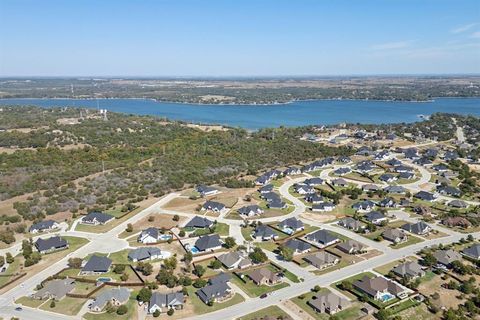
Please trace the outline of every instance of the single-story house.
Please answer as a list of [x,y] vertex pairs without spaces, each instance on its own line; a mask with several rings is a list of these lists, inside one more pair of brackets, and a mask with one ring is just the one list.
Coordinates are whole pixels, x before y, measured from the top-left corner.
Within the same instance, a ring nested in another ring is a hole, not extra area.
[[351,217],[348,217],[341,219],[338,221],[338,225],[339,225],[350,230],[356,231],[356,232],[360,231],[364,229],[366,225],[360,221],[355,219]]
[[142,247],[131,250],[128,254],[128,259],[134,262],[146,260],[153,260],[158,259],[163,257],[162,253],[160,249],[161,248],[155,247],[150,246],[148,247]]
[[366,294],[376,300],[387,301],[394,297],[402,299],[408,296],[408,291],[404,288],[398,284],[381,276],[370,278],[368,276],[364,276],[363,278],[353,282],[353,287],[357,290]]
[[195,247],[201,252],[209,251],[213,251],[221,248],[222,247],[222,243],[218,234],[213,234],[209,235],[206,235],[199,237],[195,243]]
[[75,287],[75,279],[65,278],[67,279],[58,279],[52,280],[48,282],[39,290],[32,295],[32,298],[41,300],[46,299],[53,299],[58,301],[65,297],[67,293],[71,292]]
[[241,253],[237,251],[233,252],[228,252],[218,256],[215,258],[218,260],[228,269],[241,269],[249,267],[252,265],[252,261],[247,257]]
[[38,252],[43,253],[42,254],[60,250],[67,249],[69,246],[67,240],[58,236],[54,236],[47,239],[38,238],[36,242],[35,241],[35,246],[38,251]]
[[316,204],[312,205],[312,206],[311,210],[314,212],[329,212],[334,210],[335,208],[335,204],[331,202],[323,202]]
[[278,236],[277,232],[274,229],[267,225],[261,224],[263,225],[258,225],[252,234],[252,237],[256,239],[260,239],[264,241],[265,241],[277,238]]
[[111,215],[105,213],[99,212],[90,212],[85,216],[81,219],[81,223],[85,224],[96,225],[103,225],[113,220],[115,217]]
[[59,224],[56,222],[52,220],[45,220],[34,224],[29,228],[29,232],[34,234],[36,233],[53,230],[59,228]]
[[280,222],[278,225],[282,230],[288,234],[292,234],[298,231],[304,230],[304,225],[302,221],[293,217],[292,218],[288,218]]
[[363,216],[365,220],[366,220],[376,225],[379,225],[385,222],[388,222],[388,218],[382,213],[378,211],[371,211]]
[[459,261],[463,260],[461,254],[451,249],[447,249],[449,250],[438,250],[433,253],[434,257],[436,258],[438,263],[450,268],[453,261]]
[[145,244],[156,243],[159,241],[160,233],[158,229],[154,227],[149,227],[148,229],[142,230],[137,239],[137,241],[142,243]]
[[214,222],[204,217],[195,216],[183,227],[188,228],[207,228],[211,227],[214,223]]
[[101,256],[93,255],[82,268],[80,273],[84,275],[93,274],[99,274],[108,272],[112,263],[112,260],[107,257]]
[[224,204],[214,201],[209,201],[211,200],[207,201],[206,201],[202,207],[201,210],[206,211],[210,211],[220,213],[225,212],[223,211],[227,210]]
[[304,257],[303,258],[303,259],[312,265],[321,270],[330,267],[339,263],[341,259],[337,256],[332,254],[325,251],[320,251]]
[[294,238],[295,239],[289,239],[289,240],[285,242],[284,246],[285,246],[293,250],[293,254],[300,254],[308,252],[311,250],[311,245],[308,243],[304,241],[299,240]]
[[166,312],[170,309],[178,310],[182,309],[185,301],[184,293],[180,291],[181,292],[163,293],[157,292],[153,292],[149,302],[148,309],[148,313],[152,314],[156,311],[162,312]]
[[130,292],[127,288],[123,287],[119,287],[117,288],[109,289],[100,293],[94,300],[89,307],[91,311],[100,312],[104,309],[108,302],[115,306],[119,306],[124,304],[129,301],[130,296]]
[[240,215],[242,215],[250,217],[262,214],[265,211],[262,209],[257,205],[249,205],[240,208],[237,210]]
[[480,244],[477,243],[469,247],[464,249],[462,253],[466,256],[472,259],[476,260],[480,260]]
[[404,242],[408,240],[408,236],[407,235],[403,230],[399,229],[393,229],[389,228],[382,233],[382,237],[386,240],[390,241],[396,244]]
[[340,241],[340,239],[334,234],[326,230],[321,229],[314,232],[306,235],[305,238],[310,241],[315,243],[319,246],[322,247],[326,247],[334,244]]
[[347,240],[336,245],[336,248],[346,253],[351,254],[356,254],[366,252],[367,247],[363,244],[357,241],[350,239]]
[[248,277],[257,285],[274,285],[280,282],[280,279],[275,272],[271,271],[270,269],[264,268],[263,267],[254,270],[248,273]]
[[219,190],[213,187],[204,185],[199,185],[196,187],[196,191],[203,197],[204,196],[216,195],[215,194],[219,193]]
[[406,262],[396,266],[392,270],[393,273],[400,277],[405,277],[412,278],[422,277],[425,275],[425,271],[422,268],[417,262],[413,261],[414,262]]
[[327,292],[322,292],[318,293],[310,300],[306,303],[310,306],[318,313],[326,313],[332,315],[340,311],[347,309],[351,304],[349,301],[336,295],[329,291]]
[[420,221],[416,223],[408,223],[404,224],[401,228],[411,233],[413,233],[419,235],[425,235],[429,233],[432,229],[429,225],[422,221]]

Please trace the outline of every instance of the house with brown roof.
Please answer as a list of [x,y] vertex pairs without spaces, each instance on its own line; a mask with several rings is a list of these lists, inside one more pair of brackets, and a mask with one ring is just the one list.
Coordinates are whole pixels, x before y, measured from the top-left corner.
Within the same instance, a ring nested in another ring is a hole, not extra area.
[[252,271],[248,274],[248,277],[257,285],[274,285],[280,282],[280,279],[275,272],[271,271],[270,269],[264,268],[260,268]]
[[325,251],[320,251],[313,254],[305,256],[303,259],[312,265],[321,270],[330,267],[339,263],[341,259],[337,256],[332,254]]
[[448,218],[443,220],[442,223],[443,224],[449,227],[456,227],[467,228],[471,227],[471,225],[470,221],[465,218],[461,217],[450,217]]
[[386,240],[393,242],[395,244],[406,242],[408,239],[407,235],[403,230],[399,229],[387,229],[382,233],[382,237]]
[[379,300],[385,302],[394,298],[397,297],[401,299],[408,297],[408,290],[395,282],[387,279],[381,276],[370,278],[367,276],[365,276],[361,279],[353,282],[353,287],[357,290],[366,294],[375,300]]
[[349,301],[336,295],[329,291],[327,292],[322,292],[315,295],[306,303],[309,305],[318,313],[326,313],[332,315],[340,311],[347,309],[351,305]]

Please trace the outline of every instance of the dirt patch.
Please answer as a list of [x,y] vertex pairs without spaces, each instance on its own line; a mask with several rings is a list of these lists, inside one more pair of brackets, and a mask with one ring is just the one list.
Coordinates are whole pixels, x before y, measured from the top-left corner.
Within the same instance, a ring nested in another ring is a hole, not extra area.
[[301,308],[290,300],[287,300],[282,302],[282,305],[291,312],[299,317],[304,320],[315,320],[314,318]]
[[336,216],[323,213],[318,214],[312,213],[308,213],[306,212],[301,214],[301,217],[306,219],[309,220],[310,220],[323,223],[332,221],[336,219]]
[[[456,281],[450,278],[446,280],[442,280],[441,276],[437,275],[429,281],[421,283],[419,287],[418,286],[418,291],[426,296],[431,298],[432,303],[438,306],[439,308],[443,306],[447,308],[456,308],[466,300],[464,299],[459,299],[456,297],[460,295],[460,292],[456,290],[452,290],[443,288],[442,285],[452,280]],[[439,299],[433,299],[432,296],[435,292],[439,294]]]
[[[154,213],[140,220],[133,224],[133,231],[129,233],[122,233],[122,236],[127,237],[147,228],[152,227],[170,229],[178,225],[182,225],[182,223],[188,218],[183,216],[179,216],[179,221],[174,221],[173,219],[174,215],[167,214],[161,213],[163,214]],[[154,217],[154,221],[148,221],[149,216]]]

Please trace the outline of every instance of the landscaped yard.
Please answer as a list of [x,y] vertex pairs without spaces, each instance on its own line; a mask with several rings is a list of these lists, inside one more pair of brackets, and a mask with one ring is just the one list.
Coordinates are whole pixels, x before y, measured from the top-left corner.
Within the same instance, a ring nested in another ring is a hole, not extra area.
[[112,263],[117,264],[129,264],[130,262],[128,258],[128,253],[132,250],[130,249],[126,249],[119,251],[111,253],[110,253],[108,257],[112,260]]
[[81,309],[83,305],[88,299],[73,298],[69,297],[65,297],[61,300],[55,302],[55,307],[51,308],[50,306],[51,300],[48,301],[40,307],[40,309],[52,312],[68,315],[76,315]]
[[257,285],[250,279],[245,275],[246,282],[244,282],[235,275],[232,278],[232,282],[235,284],[250,297],[257,297],[263,294],[275,291],[289,286],[289,284],[285,282],[281,282],[275,285],[270,286],[266,285]]
[[406,247],[410,245],[416,244],[424,241],[424,240],[418,237],[412,235],[408,235],[408,240],[404,242],[397,244],[391,244],[390,247],[392,247],[394,249],[398,249]]
[[23,305],[28,307],[35,308],[39,307],[41,304],[45,302],[45,300],[34,299],[26,296],[23,296],[15,301],[15,302]]
[[189,299],[193,305],[195,314],[197,315],[215,311],[218,310],[223,309],[242,302],[246,300],[242,296],[237,293],[231,298],[223,302],[215,303],[211,306],[209,306],[204,303],[198,297],[195,292],[198,290],[192,286],[187,287]]
[[107,312],[101,313],[87,313],[82,316],[86,320],[125,320],[136,319],[135,315],[134,317],[134,313],[136,310],[137,302],[135,298],[136,294],[137,293],[132,293],[132,294],[129,300],[126,304],[128,310],[126,314],[122,315],[117,315],[116,313],[112,314],[106,313]]
[[[229,225],[224,223],[216,223],[215,226],[213,233],[216,233],[221,236],[228,236],[229,234]],[[193,233],[194,236],[199,236],[203,235],[210,234],[212,233],[209,228],[203,228],[205,229],[199,228],[197,229],[195,229]]]
[[289,316],[288,314],[278,307],[276,306],[271,306],[266,308],[265,308],[247,315],[239,318],[236,320],[257,320],[260,318],[268,316],[277,319],[281,317],[286,318]]

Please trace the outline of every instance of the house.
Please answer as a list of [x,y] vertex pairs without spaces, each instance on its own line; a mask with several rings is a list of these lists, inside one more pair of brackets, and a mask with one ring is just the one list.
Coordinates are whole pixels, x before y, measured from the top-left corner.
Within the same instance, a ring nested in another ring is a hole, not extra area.
[[225,205],[221,203],[214,201],[209,201],[206,201],[202,207],[202,210],[205,211],[210,211],[218,213],[221,213],[225,211],[226,209]]
[[337,236],[330,232],[325,230],[321,229],[307,235],[304,237],[309,241],[314,242],[321,247],[326,247],[334,244],[335,243],[339,242],[340,240]]
[[405,158],[414,160],[415,159],[419,157],[418,152],[419,151],[415,148],[406,148],[408,149],[404,149],[403,151]]
[[448,206],[459,209],[464,209],[468,208],[469,204],[461,200],[456,199],[448,202]]
[[374,155],[374,159],[378,161],[384,160],[388,159],[388,158],[390,154],[388,150],[383,150],[379,152],[378,152]]
[[270,193],[265,193],[260,196],[269,203],[275,201],[281,201],[281,197],[277,194],[273,192],[268,192]]
[[408,172],[412,172],[415,170],[411,167],[402,165],[397,165],[399,166],[396,166],[392,169],[397,173]]
[[250,217],[262,214],[265,211],[262,209],[257,205],[249,205],[240,208],[237,210],[240,215],[244,215],[245,216]]
[[216,257],[216,259],[220,261],[227,269],[239,269],[246,268],[252,265],[252,261],[241,253],[237,251],[233,252],[228,252]]
[[142,247],[131,250],[128,254],[128,259],[134,262],[146,260],[153,260],[162,258],[163,256],[161,251],[160,248],[149,246],[151,247]]
[[408,239],[407,235],[403,230],[399,229],[395,229],[389,228],[382,233],[382,237],[386,240],[393,242],[395,244],[406,242]]
[[267,203],[268,208],[271,209],[283,209],[287,207],[287,204],[279,199],[275,199],[272,201]]
[[442,164],[437,164],[439,165],[434,165],[433,164],[432,169],[438,172],[446,172],[448,171],[448,167],[446,165]]
[[347,300],[336,295],[329,291],[323,292],[318,293],[310,300],[306,303],[310,306],[318,313],[326,313],[332,315],[338,312],[346,309],[350,307],[351,303]]
[[393,186],[388,186],[384,188],[384,191],[390,194],[404,194],[408,191],[402,186],[392,185]]
[[432,212],[430,208],[426,206],[417,206],[413,208],[413,211],[418,214],[424,216],[431,216],[432,214]]
[[206,235],[199,237],[195,243],[195,247],[201,252],[209,251],[213,251],[221,248],[222,247],[222,243],[220,240],[220,236],[217,234],[212,234],[210,235]]
[[477,243],[463,250],[463,255],[472,259],[476,260],[480,260],[480,244]]
[[388,222],[388,218],[382,213],[378,211],[372,211],[368,213],[367,213],[363,216],[365,220],[372,223],[376,225],[379,225],[383,223]]
[[372,191],[376,191],[380,189],[377,185],[373,184],[366,184],[362,186],[362,190],[366,192]]
[[337,161],[341,163],[349,163],[351,162],[351,158],[347,156],[339,156],[341,157],[337,158]]
[[55,251],[66,249],[69,247],[67,240],[58,236],[54,236],[47,239],[43,239],[39,238],[35,243],[35,246],[38,251],[42,254],[43,254]]
[[279,223],[278,226],[286,233],[290,235],[298,231],[304,230],[304,225],[302,221],[293,217],[284,220]]
[[460,197],[461,196],[461,192],[460,189],[457,188],[452,186],[444,185],[440,185],[436,187],[437,191],[437,192],[444,195],[456,197]]
[[438,150],[434,148],[430,148],[426,149],[423,153],[424,158],[425,157],[432,158],[436,158],[438,155]]
[[53,299],[58,301],[64,298],[66,294],[72,291],[75,287],[75,279],[65,278],[67,279],[60,279],[52,280],[48,282],[39,290],[33,294],[32,293],[32,298],[41,300],[46,299]]
[[346,187],[348,186],[348,182],[344,179],[343,178],[339,178],[337,179],[333,179],[332,181],[332,185],[342,187]]
[[106,257],[102,256],[93,255],[82,268],[80,273],[83,275],[88,275],[99,274],[108,272],[112,263],[112,260]]
[[445,267],[450,268],[452,262],[462,260],[462,258],[461,254],[451,249],[447,249],[449,250],[438,250],[433,253],[434,257],[436,258],[438,263],[445,266]]
[[389,197],[387,197],[380,201],[378,204],[380,207],[389,208],[394,208],[398,206],[398,205],[393,198]]
[[389,183],[394,181],[397,180],[397,177],[392,174],[386,173],[381,175],[380,174],[379,179],[380,181],[387,182]]
[[264,268],[258,268],[248,273],[248,277],[257,285],[274,285],[280,282],[280,279],[275,272],[271,271],[270,269]]
[[336,245],[336,248],[346,253],[351,254],[357,254],[366,252],[367,247],[363,244],[357,241],[350,239],[347,240]]
[[345,175],[351,172],[351,169],[347,167],[343,167],[339,168],[335,170],[334,169],[334,174],[341,176]]
[[425,191],[419,191],[413,196],[416,198],[421,200],[426,201],[432,202],[436,200],[437,196],[435,194]]
[[226,300],[233,295],[232,289],[228,285],[226,282],[218,282],[220,283],[211,284],[204,287],[196,291],[197,296],[207,305],[210,301],[217,302],[221,302]]
[[293,254],[302,254],[310,251],[311,249],[311,245],[308,243],[307,242],[296,239],[291,239],[286,242],[285,242],[284,246],[289,248],[293,250]]
[[196,190],[202,197],[207,196],[214,195],[220,192],[219,191],[219,190],[213,187],[209,186],[202,185],[198,185],[196,188]]
[[459,154],[455,151],[448,151],[444,154],[443,158],[445,161],[449,161],[458,159],[459,158]]
[[408,223],[404,224],[401,228],[411,233],[413,233],[419,235],[425,235],[429,233],[432,229],[429,225],[422,221],[420,221],[416,223]]
[[425,157],[422,157],[414,161],[415,164],[423,166],[431,165],[432,163],[432,162],[429,158]]
[[214,223],[214,222],[208,219],[203,217],[196,216],[190,220],[185,226],[185,228],[207,228],[211,227]]
[[272,179],[272,178],[266,175],[263,175],[255,179],[255,184],[261,186],[267,185]]
[[311,204],[316,204],[324,202],[324,198],[320,195],[316,193],[312,194],[306,195],[304,199],[308,202],[313,203]]
[[297,175],[301,174],[301,169],[297,167],[291,167],[287,168],[287,169],[283,171],[283,175],[285,176],[292,175]]
[[354,231],[357,232],[362,230],[365,228],[365,224],[360,221],[350,217],[346,217],[338,221],[338,224],[343,227]]
[[471,227],[472,225],[468,219],[461,217],[450,217],[443,220],[442,223],[443,224],[449,227],[458,227],[466,229],[467,228]]
[[210,285],[214,285],[220,283],[229,283],[232,277],[230,273],[227,273],[221,272],[215,276],[211,277],[208,281],[208,282]]
[[154,227],[150,227],[142,231],[137,238],[137,241],[142,243],[145,244],[157,243],[159,240],[160,234],[158,229]]
[[90,306],[90,311],[101,312],[104,308],[109,302],[114,306],[119,306],[124,304],[129,301],[130,295],[130,291],[124,287],[119,287],[117,288],[109,289],[100,293],[94,300]]
[[315,186],[322,185],[324,183],[323,179],[322,179],[318,177],[315,177],[307,179],[303,182],[308,186]]
[[410,180],[414,178],[415,178],[415,174],[412,172],[401,172],[400,174],[399,172],[398,178],[403,179]]
[[273,192],[274,188],[275,187],[271,184],[267,184],[269,185],[266,185],[262,187],[258,190],[260,194],[268,193]]
[[392,270],[393,273],[400,277],[407,277],[411,279],[417,278],[418,277],[422,277],[425,275],[425,271],[422,268],[417,262],[413,261],[414,262],[406,262],[396,266]]
[[313,254],[305,256],[303,259],[312,265],[321,270],[330,267],[339,263],[340,259],[338,256],[332,254],[325,251],[320,251]]
[[36,233],[53,230],[59,228],[59,224],[56,222],[52,220],[45,220],[34,224],[29,228],[29,232],[34,234]]
[[183,292],[179,291],[181,292],[163,293],[157,292],[153,292],[149,302],[148,309],[148,313],[152,314],[158,310],[160,312],[166,312],[170,309],[174,309],[176,310],[183,309],[183,307],[185,300]]
[[402,299],[408,297],[408,291],[393,281],[385,278],[381,276],[370,278],[367,276],[365,276],[361,279],[353,282],[353,287],[357,290],[366,294],[376,300],[379,300],[385,302],[394,298],[395,297]]
[[297,184],[293,186],[295,187],[294,188],[295,192],[302,195],[315,193],[315,191],[314,187],[304,184]]
[[253,238],[258,239],[265,241],[277,238],[278,236],[274,229],[267,225],[261,224],[263,225],[257,225],[257,226],[252,235]]
[[354,203],[352,206],[353,209],[358,212],[367,212],[371,211],[375,207],[375,203],[373,201],[369,200],[365,200]]
[[314,212],[329,212],[334,210],[335,209],[335,205],[331,202],[320,202],[322,203],[314,204],[311,209]]
[[85,224],[96,225],[103,225],[113,220],[114,216],[100,212],[90,212],[85,216],[81,219],[81,223]]
[[395,158],[393,158],[389,160],[385,163],[389,165],[389,166],[393,166],[393,167],[397,166],[402,165],[402,162]]

